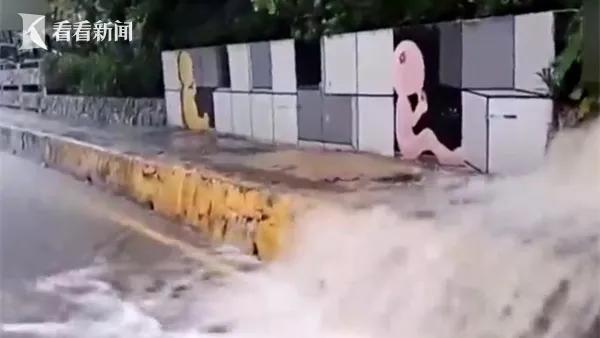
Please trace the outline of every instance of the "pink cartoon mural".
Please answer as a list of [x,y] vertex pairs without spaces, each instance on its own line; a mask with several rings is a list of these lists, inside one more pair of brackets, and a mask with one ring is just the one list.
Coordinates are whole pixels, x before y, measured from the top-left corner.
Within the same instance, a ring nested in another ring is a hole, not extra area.
[[423,54],[416,43],[410,40],[404,40],[398,44],[394,54],[394,87],[398,98],[396,104],[396,138],[402,157],[406,159],[416,159],[422,154],[429,151],[434,154],[441,164],[456,165],[464,164],[460,147],[452,150],[446,147],[438,138],[432,129],[424,128],[416,133],[415,128],[423,116],[428,112],[429,106],[427,94],[425,90],[425,63]]

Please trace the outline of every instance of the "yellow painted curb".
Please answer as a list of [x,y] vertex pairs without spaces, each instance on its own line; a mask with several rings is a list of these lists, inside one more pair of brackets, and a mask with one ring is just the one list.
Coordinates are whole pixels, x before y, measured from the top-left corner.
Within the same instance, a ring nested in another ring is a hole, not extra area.
[[[171,164],[155,159],[146,159],[139,156],[126,154],[64,137],[0,126],[3,138],[0,142],[5,151],[7,142],[14,153],[41,152],[39,157],[49,166],[70,174],[80,179],[89,181],[93,184],[106,187],[115,192],[125,195],[167,217],[190,225],[208,235],[215,241],[234,245],[246,253],[253,254],[264,260],[272,260],[281,252],[290,233],[296,196],[277,194],[264,187],[238,181],[202,167],[187,168],[180,164]],[[15,140],[19,140],[20,145],[15,145]]]

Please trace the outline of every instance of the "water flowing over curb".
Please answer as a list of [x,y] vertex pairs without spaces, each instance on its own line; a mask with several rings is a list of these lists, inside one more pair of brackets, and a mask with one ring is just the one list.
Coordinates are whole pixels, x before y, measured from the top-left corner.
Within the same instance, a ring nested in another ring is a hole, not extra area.
[[236,181],[204,168],[189,168],[185,166],[145,159],[141,157],[117,152],[97,146],[62,137],[15,128],[0,127],[0,150],[9,151],[16,155],[32,159],[96,185],[108,188],[114,192],[125,195],[167,217],[186,223],[207,234],[216,241],[234,245],[247,253],[256,255],[265,260],[271,260],[281,251],[286,234],[292,222],[294,196],[282,196],[271,193],[268,189]]

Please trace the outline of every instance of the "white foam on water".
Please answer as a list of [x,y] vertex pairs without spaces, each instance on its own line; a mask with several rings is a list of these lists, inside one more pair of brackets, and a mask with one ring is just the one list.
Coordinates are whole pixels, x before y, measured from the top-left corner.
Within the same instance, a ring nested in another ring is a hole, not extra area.
[[209,307],[213,322],[229,322],[236,337],[401,337],[412,338],[539,337],[558,338],[582,336],[600,312],[600,125],[596,124],[593,131],[578,131],[559,136],[550,152],[546,167],[531,175],[497,180],[484,186],[468,187],[459,194],[481,201],[471,205],[437,207],[435,220],[421,220],[396,212],[402,208],[385,206],[359,211],[340,209],[313,210],[298,221],[295,249],[286,258],[249,280],[233,281],[212,298]]
[[532,175],[504,179],[455,191],[447,198],[465,197],[479,201],[462,206],[422,204],[436,213],[433,219],[417,219],[391,201],[388,205],[359,210],[329,207],[313,210],[298,218],[293,248],[283,259],[256,272],[233,278],[186,296],[187,307],[180,313],[186,324],[183,329],[167,328],[138,301],[123,298],[91,268],[50,277],[38,286],[47,292],[57,293],[80,307],[66,323],[4,324],[4,331],[35,333],[42,337],[71,337],[110,338],[114,337],[183,338],[213,337],[318,338],[534,338],[582,338],[600,312],[600,123],[590,131],[577,131],[562,135],[555,141],[546,166]]

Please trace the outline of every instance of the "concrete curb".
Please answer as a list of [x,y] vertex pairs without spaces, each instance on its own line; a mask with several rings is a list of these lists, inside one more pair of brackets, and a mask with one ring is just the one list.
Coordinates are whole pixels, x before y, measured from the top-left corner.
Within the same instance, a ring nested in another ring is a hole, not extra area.
[[116,193],[124,195],[168,218],[191,225],[216,241],[233,245],[250,254],[254,254],[264,260],[271,260],[282,251],[291,228],[294,212],[307,203],[304,196],[284,193],[275,193],[266,187],[255,183],[238,181],[197,165],[191,168],[179,163],[167,163],[158,159],[123,153],[107,148],[66,137],[13,126],[0,125],[0,150],[39,162],[97,186],[104,187]]

